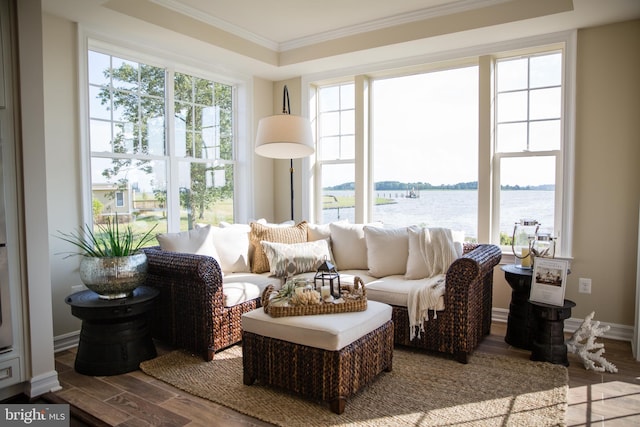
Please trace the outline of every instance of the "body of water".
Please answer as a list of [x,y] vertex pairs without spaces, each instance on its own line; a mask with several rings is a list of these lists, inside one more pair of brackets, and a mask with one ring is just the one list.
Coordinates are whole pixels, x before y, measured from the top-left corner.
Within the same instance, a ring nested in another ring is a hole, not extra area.
[[[466,237],[477,237],[477,190],[427,190],[418,192],[418,198],[407,198],[405,192],[395,191],[375,192],[376,197],[393,199],[395,203],[375,206],[372,220],[379,221],[390,226],[422,225],[432,227],[442,227],[465,231]],[[510,236],[513,231],[514,223],[524,218],[537,219],[545,230],[553,233],[554,191],[536,191],[528,190],[526,191],[502,191],[501,196],[501,208],[500,231]],[[340,219],[346,219],[354,223],[354,208],[342,208],[338,209],[324,209],[322,222],[326,223]],[[332,191],[324,193],[338,196],[353,196],[353,191]]]

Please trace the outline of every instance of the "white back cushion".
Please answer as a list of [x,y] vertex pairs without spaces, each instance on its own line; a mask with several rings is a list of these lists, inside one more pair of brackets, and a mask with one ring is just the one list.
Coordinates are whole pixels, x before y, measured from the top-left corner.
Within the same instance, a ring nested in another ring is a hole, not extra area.
[[216,259],[220,264],[220,259],[213,242],[212,235],[212,226],[209,225],[201,227],[197,227],[191,230],[175,233],[160,233],[155,236],[162,250],[184,253],[203,255],[210,256]]
[[367,251],[363,228],[365,224],[330,223],[332,250],[334,257],[337,270],[357,269],[358,270],[367,270]]
[[367,259],[369,274],[375,277],[381,277],[400,274],[405,274],[406,270],[409,251],[409,235],[406,227],[396,228],[384,228],[368,226],[364,226],[363,230],[365,238],[367,250]]
[[[307,241],[314,241],[326,239],[331,237],[330,223],[326,224],[317,224],[309,223],[307,230]],[[340,220],[333,222],[336,223],[347,224],[349,220]]]
[[[417,226],[412,226],[408,228],[409,242],[409,252],[407,261],[406,272],[404,278],[408,280],[414,280],[426,278],[430,276],[432,271],[432,266],[427,266],[425,259],[426,255],[424,251],[425,250],[424,241],[423,227]],[[457,258],[461,257],[463,253],[464,231],[451,231],[454,246]]]
[[413,280],[426,278],[428,274],[428,270],[422,251],[422,228],[418,226],[412,226],[408,228],[408,236],[409,250],[406,268],[405,279],[409,280]]
[[250,246],[249,241],[249,232],[250,228],[246,225],[232,225],[222,228],[212,227],[212,239],[219,256],[219,260],[223,272],[227,273],[238,272],[249,272],[250,268],[249,261],[250,257],[249,250]]

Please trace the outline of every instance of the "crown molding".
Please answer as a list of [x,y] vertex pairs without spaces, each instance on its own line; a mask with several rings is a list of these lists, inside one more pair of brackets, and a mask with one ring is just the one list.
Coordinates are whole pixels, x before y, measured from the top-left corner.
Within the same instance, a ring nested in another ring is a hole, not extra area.
[[279,51],[286,51],[328,41],[373,31],[448,15],[487,7],[511,1],[512,0],[459,0],[455,2],[409,12],[379,19],[321,33],[284,42],[279,45]]
[[280,45],[276,42],[263,37],[229,22],[195,8],[186,5],[176,0],[150,0],[151,2],[189,17],[200,21],[224,31],[247,40],[274,51],[280,51]]
[[354,35],[419,21],[491,6],[512,1],[510,0],[460,0],[450,3],[409,12],[349,26],[334,30],[324,32],[279,43],[261,36],[229,22],[195,8],[186,5],[177,0],[149,0],[153,3],[205,23],[274,51],[281,52]]

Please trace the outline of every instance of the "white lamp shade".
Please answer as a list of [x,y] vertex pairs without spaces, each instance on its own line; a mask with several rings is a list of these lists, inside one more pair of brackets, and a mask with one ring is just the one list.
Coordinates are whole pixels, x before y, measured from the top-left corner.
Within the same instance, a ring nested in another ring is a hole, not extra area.
[[308,119],[298,116],[287,114],[281,114],[264,118],[259,121],[257,131],[255,151],[258,155],[270,158],[281,159],[289,159],[306,157],[314,153],[314,146],[312,136],[310,123]]

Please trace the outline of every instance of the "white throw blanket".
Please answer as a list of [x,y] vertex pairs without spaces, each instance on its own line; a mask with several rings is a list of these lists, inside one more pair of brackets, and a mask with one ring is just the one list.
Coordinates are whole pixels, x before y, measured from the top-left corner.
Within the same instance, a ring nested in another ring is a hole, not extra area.
[[449,267],[458,257],[450,229],[438,228],[424,228],[421,232],[421,252],[427,267],[427,280],[421,280],[408,294],[407,306],[408,310],[410,333],[410,341],[417,335],[418,339],[424,331],[424,322],[428,320],[428,310],[434,310],[434,318],[437,317],[436,310],[439,300],[445,293],[445,275]]
[[410,335],[410,341],[416,337],[420,338],[423,331],[424,333],[424,322],[428,320],[428,311],[433,310],[434,314],[434,318],[437,318],[436,310],[440,297],[444,295],[445,287],[445,274],[440,274],[430,278],[418,280],[415,286],[413,286],[408,294],[408,299],[407,303],[409,319]]

